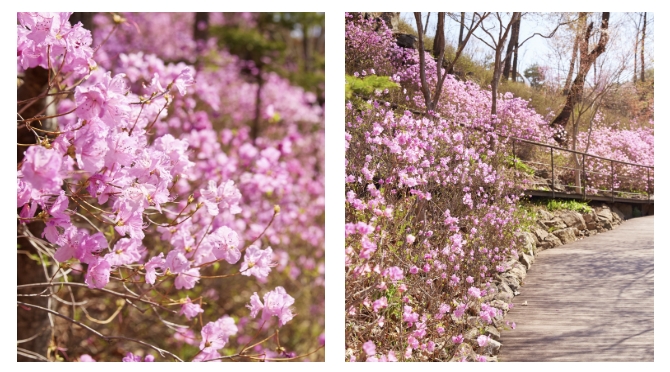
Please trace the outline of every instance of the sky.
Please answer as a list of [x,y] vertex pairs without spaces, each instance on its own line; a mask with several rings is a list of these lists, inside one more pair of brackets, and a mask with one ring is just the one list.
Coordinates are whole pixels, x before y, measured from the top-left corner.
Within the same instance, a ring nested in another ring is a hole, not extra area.
[[[519,50],[519,65],[518,69],[521,73],[535,63],[539,65],[548,67],[555,74],[554,79],[565,79],[572,49],[572,39],[568,39],[567,27],[563,26],[556,34],[565,38],[567,50],[557,51],[548,40],[538,36],[533,37],[521,46]],[[610,28],[616,37],[611,37],[605,54],[600,57],[598,62],[613,70],[619,66],[621,60],[625,60],[628,67],[621,75],[621,82],[632,79],[633,64],[632,53],[634,41],[635,30],[631,20],[632,13],[612,13],[610,17]],[[519,38],[520,42],[537,32],[548,36],[555,27],[558,21],[548,13],[528,13],[522,18]],[[648,13],[647,38],[645,42],[645,67],[653,66],[654,37],[653,26],[654,13]],[[493,50],[480,41],[473,37],[469,41],[465,51],[479,61],[484,61],[487,54],[492,57]],[[457,22],[447,18],[445,25],[445,36],[448,43],[455,45],[458,39],[459,27]],[[427,34],[433,37],[436,27],[437,15],[434,11],[430,16]],[[411,25],[415,25],[414,13],[401,13],[401,19]],[[598,28],[600,24],[600,14],[594,17],[594,28]],[[424,22],[428,13],[422,13]],[[486,39],[483,33],[479,32],[480,37]],[[510,19],[508,14],[505,19]]]

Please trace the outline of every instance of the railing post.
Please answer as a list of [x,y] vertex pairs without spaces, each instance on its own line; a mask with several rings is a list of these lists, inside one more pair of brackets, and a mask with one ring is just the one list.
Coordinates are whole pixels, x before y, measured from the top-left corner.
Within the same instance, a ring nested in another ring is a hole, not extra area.
[[582,153],[582,166],[583,180],[582,184],[583,190],[583,199],[586,200],[586,181],[585,162],[585,155],[586,154]]
[[552,178],[551,182],[552,190],[552,198],[555,198],[554,171],[554,161],[553,152],[553,148],[554,147],[550,148],[551,160],[551,164]]
[[612,199],[612,203],[614,203],[614,168],[613,164],[614,162],[615,161],[611,160],[611,187]]
[[650,168],[647,168],[647,176],[648,180],[647,185],[648,203],[650,202]]

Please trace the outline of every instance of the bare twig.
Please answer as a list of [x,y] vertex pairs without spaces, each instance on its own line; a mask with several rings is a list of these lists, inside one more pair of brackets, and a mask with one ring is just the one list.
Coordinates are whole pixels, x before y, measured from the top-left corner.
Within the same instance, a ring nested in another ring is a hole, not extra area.
[[31,304],[18,301],[17,302],[19,305],[33,308],[44,311],[62,318],[67,320],[85,329],[91,333],[108,342],[115,340],[123,340],[135,342],[146,346],[151,348],[155,350],[164,358],[166,354],[183,363],[183,360],[176,355],[168,351],[143,341],[123,336],[106,336],[102,334],[94,329],[78,321],[53,310],[36,305]]
[[34,359],[48,362],[49,360],[45,357],[32,351],[23,348],[17,347],[17,354],[21,355],[22,356]]

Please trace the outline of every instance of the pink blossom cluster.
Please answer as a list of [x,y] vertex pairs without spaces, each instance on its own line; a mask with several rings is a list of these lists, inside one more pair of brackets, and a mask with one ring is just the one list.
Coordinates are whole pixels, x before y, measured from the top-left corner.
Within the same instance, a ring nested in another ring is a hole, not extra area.
[[[84,282],[91,288],[102,288],[124,281],[128,273],[149,289],[168,281],[176,290],[193,291],[217,303],[218,295],[207,288],[212,268],[253,278],[261,285],[290,281],[323,287],[324,212],[323,111],[314,97],[275,74],[266,72],[261,98],[264,123],[272,123],[256,138],[251,138],[249,126],[254,119],[256,83],[248,83],[240,73],[248,64],[225,51],[211,48],[201,51],[217,68],[200,70],[183,62],[165,63],[162,58],[173,59],[195,55],[194,41],[172,36],[160,30],[191,35],[193,15],[170,14],[122,15],[123,23],[104,15],[97,15],[96,41],[108,39],[93,58],[90,32],[67,21],[70,13],[19,13],[18,69],[39,66],[56,70],[62,86],[74,93],[57,101],[57,132],[39,135],[38,145],[28,147],[17,174],[17,205],[22,223],[44,221],[44,238],[55,247],[53,257],[64,268],[84,264]],[[252,312],[237,322],[227,316],[203,326],[196,360],[220,359],[220,351],[245,323],[250,336],[240,333],[240,346],[276,315],[279,328],[291,321],[295,300],[281,285],[265,294],[263,304],[256,293],[245,300]],[[178,313],[189,320],[207,313],[205,307],[185,296],[173,301],[182,305]],[[323,298],[316,297],[309,308],[301,311],[323,326]],[[171,343],[197,343],[193,330],[181,328]],[[254,326],[247,324],[261,310],[263,322]],[[262,353],[270,350],[256,344],[255,352]],[[139,37],[136,28],[148,26]],[[140,358],[130,354],[126,359],[133,361]],[[163,51],[162,57],[150,53]]]
[[92,58],[93,52],[91,45],[92,39],[90,31],[84,29],[81,23],[71,26],[69,19],[71,12],[54,13],[36,12],[28,12],[26,13],[17,13],[18,22],[17,27],[17,65],[19,71],[38,66],[46,69],[51,67],[58,68],[61,73],[75,72],[81,74],[85,74],[96,65]]

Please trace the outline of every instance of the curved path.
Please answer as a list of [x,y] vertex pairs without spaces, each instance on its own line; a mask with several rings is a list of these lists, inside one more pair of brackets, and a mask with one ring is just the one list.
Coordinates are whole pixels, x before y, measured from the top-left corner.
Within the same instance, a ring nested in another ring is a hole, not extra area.
[[540,252],[535,263],[529,271],[520,290],[521,294],[513,298],[514,307],[507,314],[505,320],[517,322],[517,329],[503,332],[501,339],[502,345],[499,356],[499,361],[654,361],[654,215],[627,220],[613,230],[572,243]]

